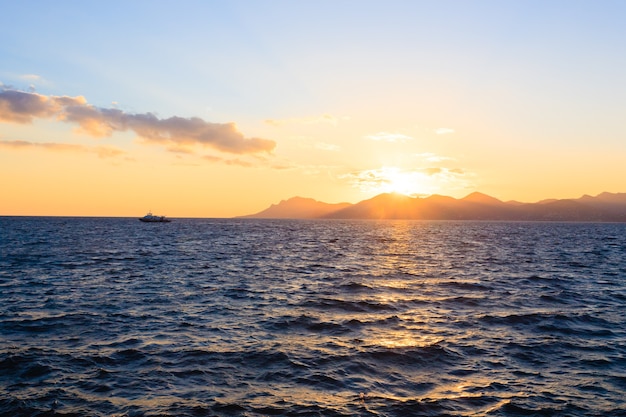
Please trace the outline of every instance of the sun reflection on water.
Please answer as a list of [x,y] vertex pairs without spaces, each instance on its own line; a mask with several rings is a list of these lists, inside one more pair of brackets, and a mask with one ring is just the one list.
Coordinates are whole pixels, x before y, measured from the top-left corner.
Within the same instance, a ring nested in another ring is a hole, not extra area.
[[391,333],[373,341],[372,345],[391,349],[412,348],[423,348],[435,345],[443,340],[440,337],[428,336],[429,335],[415,336],[407,332],[397,332],[395,333]]

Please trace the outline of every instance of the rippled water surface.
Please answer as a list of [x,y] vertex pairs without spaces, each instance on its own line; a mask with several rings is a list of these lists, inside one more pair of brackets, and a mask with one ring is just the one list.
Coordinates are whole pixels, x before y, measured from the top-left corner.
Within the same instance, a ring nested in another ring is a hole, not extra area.
[[205,416],[355,416],[617,416],[626,414],[626,224],[365,221],[177,220],[168,224],[143,224],[134,219],[22,218],[0,218],[0,414],[22,416]]

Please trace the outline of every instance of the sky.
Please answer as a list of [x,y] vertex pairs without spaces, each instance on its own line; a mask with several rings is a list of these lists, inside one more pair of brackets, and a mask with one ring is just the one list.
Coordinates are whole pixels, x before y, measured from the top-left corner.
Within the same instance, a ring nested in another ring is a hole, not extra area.
[[169,1],[98,1],[2,1],[0,60],[0,215],[142,216],[148,211],[172,217],[230,217],[255,213],[290,197],[303,196],[330,203],[362,201],[386,191],[418,196],[438,194],[460,198],[477,190],[505,201],[535,202],[546,198],[574,198],[606,192],[626,192],[626,1],[616,0],[582,1],[570,0],[463,0]]

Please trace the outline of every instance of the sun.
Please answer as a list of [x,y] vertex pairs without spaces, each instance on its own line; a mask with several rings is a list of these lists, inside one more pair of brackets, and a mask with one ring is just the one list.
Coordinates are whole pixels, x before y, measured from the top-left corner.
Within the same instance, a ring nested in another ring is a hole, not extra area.
[[386,173],[386,177],[383,181],[383,187],[385,190],[385,192],[391,192],[403,194],[408,195],[415,194],[417,186],[414,176],[409,173],[403,172],[396,169],[391,169]]
[[386,167],[381,169],[379,173],[380,177],[380,191],[388,193],[397,193],[412,196],[423,194],[429,194],[428,177],[424,173],[415,171],[405,171],[395,167]]
[[380,168],[364,170],[344,176],[356,187],[368,195],[386,193],[396,193],[414,197],[421,197],[440,193],[442,184],[439,176],[430,172],[428,168],[406,169],[393,166],[384,166]]

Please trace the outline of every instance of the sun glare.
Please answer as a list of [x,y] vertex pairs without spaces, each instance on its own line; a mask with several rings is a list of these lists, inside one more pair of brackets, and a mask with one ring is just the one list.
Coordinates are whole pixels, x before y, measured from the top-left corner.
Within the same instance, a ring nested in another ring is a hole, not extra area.
[[402,194],[409,195],[414,194],[416,191],[417,185],[412,175],[395,170],[388,173],[385,186],[387,192],[394,192]]
[[413,196],[421,194],[428,194],[430,190],[427,184],[428,179],[423,173],[412,171],[403,171],[398,168],[392,167],[385,167],[380,172],[380,176],[381,180],[380,185],[380,191],[387,193],[397,193],[410,196]]

